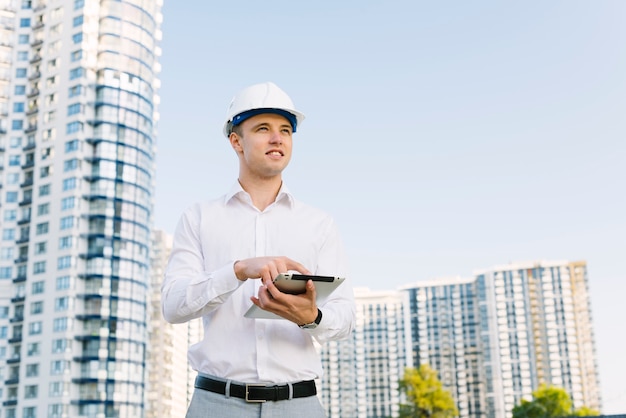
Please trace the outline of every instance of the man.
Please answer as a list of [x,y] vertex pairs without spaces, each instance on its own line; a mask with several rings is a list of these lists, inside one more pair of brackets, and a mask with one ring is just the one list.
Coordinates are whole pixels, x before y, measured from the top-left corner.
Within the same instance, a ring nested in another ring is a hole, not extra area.
[[[355,305],[351,286],[347,279],[318,307],[314,283],[308,280],[305,294],[293,295],[280,292],[271,281],[280,273],[292,272],[343,277],[347,275],[345,255],[337,229],[330,216],[295,199],[282,181],[282,173],[291,159],[293,136],[305,116],[296,110],[289,96],[273,83],[262,83],[245,88],[232,99],[223,130],[239,160],[239,177],[229,193],[219,199],[194,205],[185,211],[176,229],[172,252],[162,288],[164,317],[170,322],[179,323],[203,317],[204,339],[189,349],[189,361],[198,374],[197,385],[186,417],[324,417],[325,413],[316,395],[315,379],[323,372],[314,343],[348,338],[355,324]],[[253,304],[284,319],[256,319],[243,316]]]

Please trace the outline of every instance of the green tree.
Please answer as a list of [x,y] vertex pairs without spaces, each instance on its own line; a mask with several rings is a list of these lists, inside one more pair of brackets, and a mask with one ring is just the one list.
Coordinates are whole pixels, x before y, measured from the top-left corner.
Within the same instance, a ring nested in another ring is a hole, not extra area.
[[513,408],[513,418],[552,418],[576,416],[598,416],[599,412],[583,406],[577,410],[572,410],[572,402],[570,396],[564,389],[545,385],[542,385],[532,393],[533,399],[532,401],[522,399],[520,404]]
[[442,383],[438,379],[437,372],[424,363],[418,369],[412,368],[407,368],[403,378],[399,382],[400,390],[406,394],[408,404],[400,404],[400,418],[449,418],[458,416],[458,411],[455,405],[454,400],[449,391],[443,389]]

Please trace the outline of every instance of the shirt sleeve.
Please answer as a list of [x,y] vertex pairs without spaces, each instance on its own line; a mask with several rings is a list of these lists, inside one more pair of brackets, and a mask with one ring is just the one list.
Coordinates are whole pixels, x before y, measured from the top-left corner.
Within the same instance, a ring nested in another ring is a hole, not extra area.
[[347,339],[355,327],[356,309],[353,289],[348,273],[345,251],[337,228],[334,222],[330,222],[327,237],[320,251],[316,274],[342,276],[346,278],[342,284],[324,301],[318,307],[322,312],[322,319],[317,328],[307,330],[319,343]]
[[217,308],[236,290],[244,283],[236,278],[233,266],[234,260],[214,271],[206,272],[201,239],[199,235],[200,227],[200,206],[196,205],[185,212],[178,223],[174,236],[172,250],[161,289],[162,297],[162,310],[164,318],[171,323],[182,323],[201,316]]

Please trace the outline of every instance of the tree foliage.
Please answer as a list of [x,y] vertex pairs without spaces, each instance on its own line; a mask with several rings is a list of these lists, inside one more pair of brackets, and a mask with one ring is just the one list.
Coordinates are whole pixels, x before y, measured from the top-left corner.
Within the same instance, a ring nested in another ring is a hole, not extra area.
[[458,411],[455,405],[454,400],[450,392],[444,389],[437,376],[437,372],[424,363],[418,369],[412,368],[407,368],[403,378],[399,383],[400,390],[406,394],[408,404],[400,404],[400,418],[449,418],[458,416]]
[[598,416],[599,412],[583,406],[577,410],[572,410],[572,402],[570,396],[564,389],[545,385],[542,385],[532,393],[533,401],[522,399],[520,404],[513,408],[513,418],[555,418],[577,416]]

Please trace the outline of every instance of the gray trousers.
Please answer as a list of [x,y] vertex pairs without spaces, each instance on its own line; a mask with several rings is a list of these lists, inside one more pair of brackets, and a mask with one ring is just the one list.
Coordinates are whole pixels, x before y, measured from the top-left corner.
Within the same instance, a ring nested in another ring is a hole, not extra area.
[[249,403],[242,399],[219,394],[196,388],[185,418],[292,418],[296,417],[311,418],[326,418],[325,412],[317,396],[278,401],[270,401],[262,403]]

